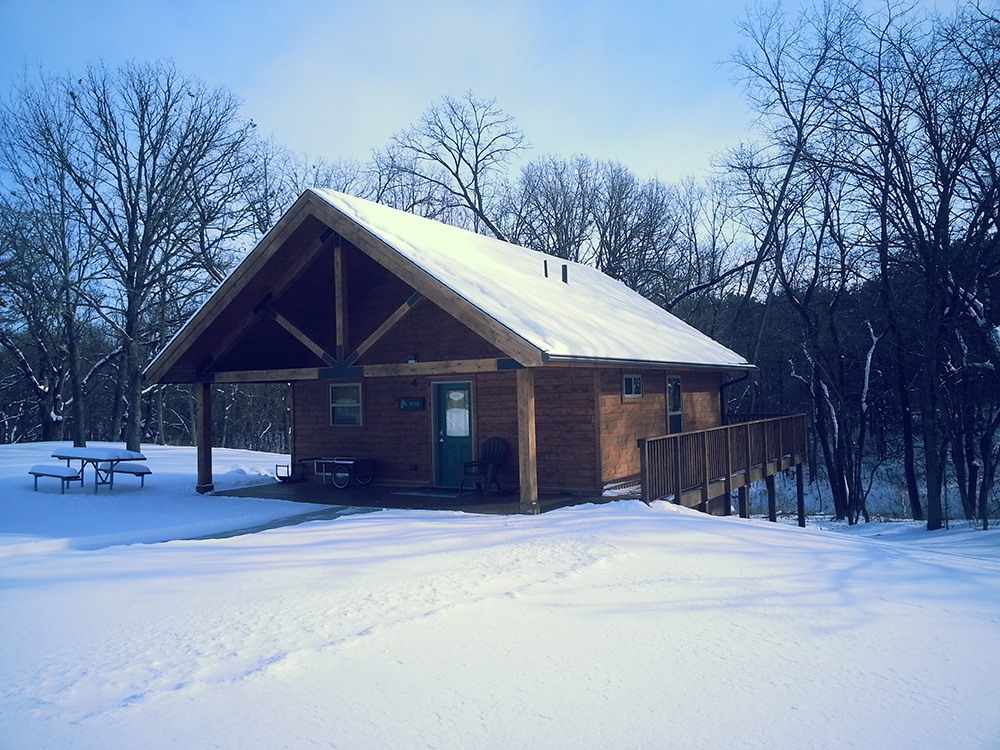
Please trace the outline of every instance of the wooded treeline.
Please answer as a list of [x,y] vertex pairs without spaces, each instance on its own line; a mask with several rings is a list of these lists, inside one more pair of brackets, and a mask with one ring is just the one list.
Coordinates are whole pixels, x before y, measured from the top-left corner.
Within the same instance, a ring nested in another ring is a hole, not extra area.
[[[364,162],[305,160],[260,137],[227,90],[211,90],[165,63],[89,68],[80,75],[27,78],[0,111],[0,441],[87,439],[191,443],[192,403],[186,389],[145,386],[140,375],[145,365],[305,186],[330,187],[600,268],[757,363],[761,373],[730,392],[733,410],[760,412],[808,411],[837,515],[853,522],[867,515],[865,500],[875,467],[885,461],[902,468],[911,514],[937,529],[944,519],[943,487],[956,487],[967,519],[997,514],[997,465],[1000,460],[1000,182],[1000,21],[994,9],[966,2],[944,17],[891,6],[871,14],[849,3],[830,3],[792,17],[776,9],[756,9],[741,21],[744,43],[732,63],[761,118],[756,140],[722,155],[711,176],[673,184],[640,178],[623,165],[578,155],[529,157],[529,143],[511,114],[472,93],[443,98]],[[223,445],[284,452],[288,428],[283,388],[238,386],[219,390],[216,433]]]

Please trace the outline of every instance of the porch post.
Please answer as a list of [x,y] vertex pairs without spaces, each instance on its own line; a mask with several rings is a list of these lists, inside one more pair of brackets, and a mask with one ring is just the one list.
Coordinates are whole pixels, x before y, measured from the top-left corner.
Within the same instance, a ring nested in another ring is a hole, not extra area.
[[196,419],[195,433],[197,449],[197,478],[196,491],[201,495],[215,490],[212,473],[212,418],[211,383],[195,383]]
[[768,520],[771,522],[776,522],[776,479],[774,474],[768,474],[765,478],[768,502]]
[[516,371],[517,397],[518,441],[520,498],[520,512],[536,514],[540,512],[538,501],[536,434],[535,415],[534,370],[530,368],[523,368]]
[[804,493],[804,468],[801,462],[796,465],[796,486],[797,504],[798,524],[801,528],[806,526],[805,502]]
[[[749,482],[738,488],[738,496],[739,516],[745,519],[749,519],[750,515],[748,492]],[[749,469],[746,474],[749,475]]]

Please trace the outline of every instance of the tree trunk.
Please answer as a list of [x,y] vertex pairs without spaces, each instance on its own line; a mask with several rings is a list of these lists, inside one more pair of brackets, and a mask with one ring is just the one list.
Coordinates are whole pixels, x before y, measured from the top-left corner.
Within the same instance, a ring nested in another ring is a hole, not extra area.
[[80,361],[75,318],[68,298],[63,311],[68,359],[68,374],[71,392],[71,406],[72,438],[75,447],[86,447],[87,431],[84,400],[84,392],[80,370]]

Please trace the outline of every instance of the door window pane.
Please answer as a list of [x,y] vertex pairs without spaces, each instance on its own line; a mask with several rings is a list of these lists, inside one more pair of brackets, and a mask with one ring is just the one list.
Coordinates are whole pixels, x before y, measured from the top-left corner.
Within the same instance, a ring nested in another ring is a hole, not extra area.
[[471,433],[471,427],[469,393],[465,390],[450,390],[446,392],[445,429],[446,437],[469,437]]

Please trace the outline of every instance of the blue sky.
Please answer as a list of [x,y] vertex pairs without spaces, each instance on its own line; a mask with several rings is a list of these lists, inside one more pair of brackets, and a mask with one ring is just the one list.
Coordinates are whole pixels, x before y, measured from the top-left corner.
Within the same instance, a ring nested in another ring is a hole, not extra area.
[[640,176],[672,181],[707,169],[712,156],[746,139],[751,122],[731,67],[723,64],[740,41],[734,22],[746,6],[738,0],[661,1],[447,0],[366,0],[306,0],[297,2],[154,0],[0,0],[0,96],[6,96],[23,71],[78,72],[89,62],[170,59],[186,74],[232,90],[244,103],[244,114],[281,144],[297,152],[330,159],[367,156],[444,95],[458,96],[469,89],[482,98],[495,98],[500,107],[515,117],[534,147],[528,156],[584,154],[592,158],[620,161]]

